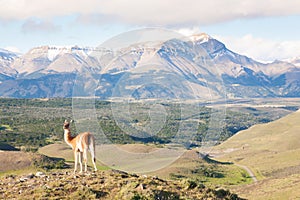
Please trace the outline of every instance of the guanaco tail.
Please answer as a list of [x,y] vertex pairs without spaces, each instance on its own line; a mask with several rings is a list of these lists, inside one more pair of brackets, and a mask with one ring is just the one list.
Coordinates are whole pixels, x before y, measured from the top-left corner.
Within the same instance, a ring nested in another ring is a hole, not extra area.
[[81,174],[83,170],[82,161],[82,156],[85,164],[85,172],[87,172],[87,152],[90,151],[92,159],[92,162],[94,166],[94,170],[97,171],[95,153],[95,139],[93,135],[89,132],[87,132],[81,133],[75,136],[71,136],[70,125],[70,124],[66,119],[63,126],[64,132],[64,139],[67,144],[72,147],[74,154],[75,161],[74,174],[77,170],[78,161],[79,161],[80,167],[80,172]]

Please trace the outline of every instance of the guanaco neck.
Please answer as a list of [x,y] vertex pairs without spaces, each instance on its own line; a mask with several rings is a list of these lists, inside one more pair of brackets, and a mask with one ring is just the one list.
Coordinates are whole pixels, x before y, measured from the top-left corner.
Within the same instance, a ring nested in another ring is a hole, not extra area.
[[64,139],[66,143],[74,149],[73,145],[72,144],[72,140],[76,137],[73,137],[72,138],[70,129],[64,129]]

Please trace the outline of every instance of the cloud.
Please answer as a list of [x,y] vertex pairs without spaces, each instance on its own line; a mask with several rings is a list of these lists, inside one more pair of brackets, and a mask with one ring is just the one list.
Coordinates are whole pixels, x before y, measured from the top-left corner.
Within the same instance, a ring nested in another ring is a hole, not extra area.
[[247,56],[259,61],[266,62],[271,62],[275,60],[285,60],[290,58],[299,56],[300,48],[300,40],[273,41],[268,39],[254,37],[250,34],[248,34],[238,38],[231,37],[215,36],[213,37],[223,42],[227,47],[233,51]]
[[56,32],[60,30],[61,29],[60,26],[58,26],[48,21],[39,20],[35,19],[28,19],[30,20],[26,20],[24,24],[22,26],[22,32],[26,33],[39,32]]
[[[0,20],[22,20],[34,17],[44,19],[74,14],[83,15],[86,20],[90,19],[97,22],[102,21],[106,22],[112,20],[116,20],[130,24],[137,25],[156,25],[173,26],[185,24],[186,25],[202,25],[222,22],[239,18],[248,18],[270,16],[293,15],[300,14],[300,1],[290,0],[262,0],[228,0],[224,1],[218,0],[163,0],[165,1],[157,0],[131,0],[127,1],[109,0],[77,0],[75,3],[74,0],[66,0],[62,1],[58,0],[47,0],[43,1],[37,0],[0,0]],[[94,18],[99,16],[99,20]]]
[[189,28],[181,28],[177,30],[173,30],[183,35],[188,37],[189,36],[196,34],[198,34],[202,32],[200,28],[198,27],[193,27]]
[[92,14],[82,14],[77,16],[76,22],[78,23],[78,22],[82,24],[94,24],[98,25],[109,24],[113,22],[117,22],[119,21],[115,16],[111,15],[106,15],[94,13]]

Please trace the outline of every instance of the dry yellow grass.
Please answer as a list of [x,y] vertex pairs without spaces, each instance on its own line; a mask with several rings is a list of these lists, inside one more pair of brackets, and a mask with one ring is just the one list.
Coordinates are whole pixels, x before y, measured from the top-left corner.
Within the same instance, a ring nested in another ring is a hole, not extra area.
[[[107,151],[101,152],[101,148],[97,147],[96,153],[99,157],[98,163],[100,168],[104,168],[102,162],[100,165],[101,158],[105,160],[105,157],[114,158],[115,162],[120,162],[122,165],[121,170],[125,170],[122,168],[136,169],[140,170],[140,168],[144,170],[143,172],[137,174],[146,174],[156,176],[167,179],[173,179],[172,174],[182,176],[189,179],[196,179],[205,182],[205,184],[213,186],[223,186],[226,188],[230,188],[234,185],[245,184],[252,182],[251,178],[245,176],[245,170],[233,165],[227,165],[208,163],[200,158],[195,150],[191,150],[187,151],[176,160],[173,162],[168,162],[164,159],[159,157],[154,157],[150,160],[146,160],[142,157],[137,157],[135,160],[130,157],[126,160],[120,161],[116,161],[118,156],[115,152],[107,153]],[[69,161],[73,161],[73,157],[71,149],[63,143],[58,144],[53,144],[40,148],[39,152],[47,156],[63,158]],[[137,144],[127,144],[125,145],[115,145],[118,149],[133,155],[135,157],[134,153],[149,153],[162,150],[163,148],[153,145]],[[202,173],[192,172],[197,170],[200,168],[214,170],[223,174],[225,176],[221,178],[205,177]],[[111,166],[117,170],[119,166]],[[163,166],[156,170],[158,165]],[[108,145],[104,145],[104,148]]]
[[300,197],[300,175],[300,112],[298,111],[283,118],[267,124],[256,125],[247,130],[240,132],[222,144],[214,148],[213,153],[219,156],[219,159],[225,161],[231,161],[248,167],[253,171],[260,181],[256,184],[241,188],[236,188],[236,191],[250,199],[282,199],[283,195],[287,199],[295,199]]
[[121,149],[128,152],[137,153],[148,153],[153,152],[159,149],[156,145],[148,144],[150,145],[140,144],[126,144],[124,145],[118,145],[120,149]]
[[54,143],[56,144],[52,144],[42,147],[43,148],[39,148],[39,153],[43,154],[50,157],[64,158],[67,161],[74,161],[74,157],[72,149],[66,144],[64,143]]
[[241,200],[238,196],[229,192],[228,190],[220,189],[213,189],[192,181],[169,181],[160,179],[156,177],[151,177],[139,176],[135,174],[129,174],[125,172],[113,170],[99,171],[95,173],[78,175],[74,176],[70,170],[55,170],[55,171],[45,173],[43,177],[33,175],[24,179],[24,175],[20,176],[11,175],[4,177],[0,177],[0,199],[85,199],[101,199],[105,200],[110,199],[126,200],[131,199],[147,199],[151,200],[164,199],[170,199],[174,200],[185,199],[232,199]]
[[31,166],[32,158],[31,160],[32,156],[28,153],[27,153],[19,151],[1,151],[0,154],[0,172],[10,171],[23,169]]

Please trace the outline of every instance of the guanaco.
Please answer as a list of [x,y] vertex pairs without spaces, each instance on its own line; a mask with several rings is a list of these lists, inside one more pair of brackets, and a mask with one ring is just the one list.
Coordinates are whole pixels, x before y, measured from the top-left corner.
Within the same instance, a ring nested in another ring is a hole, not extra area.
[[66,119],[63,126],[64,132],[64,139],[67,144],[72,147],[74,154],[75,162],[74,173],[76,173],[77,169],[78,162],[79,160],[80,168],[80,172],[81,174],[83,170],[82,161],[82,157],[83,157],[85,164],[85,172],[87,172],[87,152],[90,151],[92,159],[92,162],[94,166],[94,170],[97,171],[95,153],[95,139],[93,135],[89,132],[84,132],[74,136],[71,135],[70,126],[70,124]]

